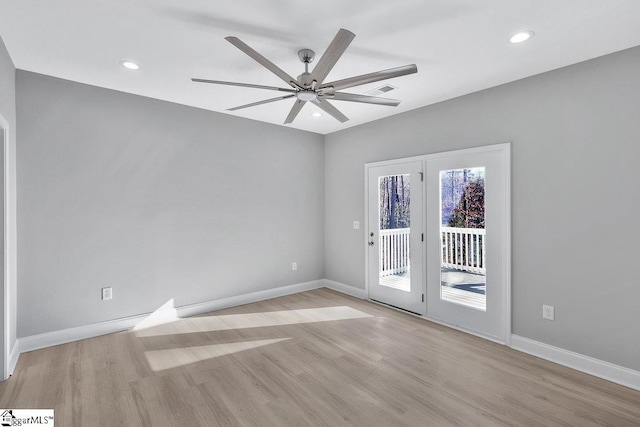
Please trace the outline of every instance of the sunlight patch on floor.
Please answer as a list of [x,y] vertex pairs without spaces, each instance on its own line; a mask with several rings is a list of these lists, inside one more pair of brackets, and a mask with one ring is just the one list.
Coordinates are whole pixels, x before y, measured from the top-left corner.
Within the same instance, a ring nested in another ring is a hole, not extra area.
[[145,356],[149,365],[153,371],[161,371],[175,368],[202,361],[239,352],[273,344],[291,339],[292,338],[280,338],[278,339],[271,339],[239,342],[191,347],[146,351]]
[[187,333],[192,333],[275,326],[332,321],[374,317],[366,313],[347,306],[340,306],[336,307],[329,307],[256,313],[254,313],[185,318],[167,325],[163,325],[135,332],[138,337],[146,337]]
[[138,323],[138,324],[132,329],[136,331],[167,323],[173,322],[179,319],[174,304],[174,299],[172,298],[152,313],[148,315],[145,319]]

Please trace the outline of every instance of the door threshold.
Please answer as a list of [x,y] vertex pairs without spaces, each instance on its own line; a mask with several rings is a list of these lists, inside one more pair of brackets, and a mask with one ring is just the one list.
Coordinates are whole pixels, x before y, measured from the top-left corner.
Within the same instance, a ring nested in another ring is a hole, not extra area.
[[369,301],[391,308],[416,316],[423,317],[421,314],[399,307],[380,301],[372,299],[369,299]]

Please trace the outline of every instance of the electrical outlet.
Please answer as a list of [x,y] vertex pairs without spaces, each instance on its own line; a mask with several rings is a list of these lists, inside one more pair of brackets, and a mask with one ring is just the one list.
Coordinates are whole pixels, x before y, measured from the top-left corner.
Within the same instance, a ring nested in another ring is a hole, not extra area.
[[543,311],[542,318],[548,320],[552,320],[553,322],[555,315],[554,311],[554,306],[547,305],[543,305]]
[[112,287],[105,287],[103,288],[102,289],[102,300],[111,300],[113,295],[112,292]]
[[355,230],[359,230],[360,228],[360,222],[358,221],[353,221],[353,229]]
[[297,262],[292,262],[291,267],[292,271],[296,271],[297,269]]

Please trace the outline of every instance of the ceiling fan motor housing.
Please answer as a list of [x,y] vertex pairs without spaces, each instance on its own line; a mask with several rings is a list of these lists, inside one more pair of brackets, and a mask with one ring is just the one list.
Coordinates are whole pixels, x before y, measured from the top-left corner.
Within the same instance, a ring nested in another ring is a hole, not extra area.
[[303,86],[308,87],[310,86],[312,82],[311,75],[312,74],[307,71],[298,76],[297,80],[303,85]]

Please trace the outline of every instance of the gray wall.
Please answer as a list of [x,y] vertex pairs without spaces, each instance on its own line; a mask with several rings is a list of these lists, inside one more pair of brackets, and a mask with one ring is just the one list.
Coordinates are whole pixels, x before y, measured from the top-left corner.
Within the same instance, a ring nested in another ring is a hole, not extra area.
[[[16,70],[3,42],[0,37],[0,113],[9,123],[8,139],[9,143],[9,179],[7,183],[8,189],[7,193],[11,203],[3,207],[9,224],[10,231],[7,237],[9,241],[9,253],[11,257],[9,261],[9,279],[7,285],[10,293],[9,310],[10,314],[9,333],[9,344],[12,349],[16,339],[16,323],[15,319],[16,307],[16,290],[15,271],[11,269],[15,264],[15,254],[12,250],[15,246],[15,202],[15,157],[16,123],[16,99],[15,95],[16,87]],[[4,292],[0,290],[0,319],[4,319]],[[0,335],[1,341],[0,345],[1,355],[5,354],[4,324]],[[0,361],[4,363],[0,355]]]
[[[640,336],[636,316],[640,292],[635,271],[640,233],[637,220],[640,204],[634,171],[640,154],[640,79],[640,47],[322,137],[307,133],[19,71],[17,75],[19,146],[19,337],[149,312],[173,297],[177,306],[326,277],[359,288],[364,288],[364,230],[352,230],[352,220],[363,220],[363,164],[374,161],[512,141],[513,333],[640,371]],[[14,122],[12,67],[0,48],[0,112]],[[556,321],[541,320],[541,304],[556,305]],[[114,301],[100,302],[100,287],[114,286]],[[291,260],[300,264],[297,273],[290,270]]]
[[[323,278],[324,153],[323,136],[24,72],[17,71],[17,98],[19,135],[18,160],[18,277],[19,283],[18,336],[21,337],[154,311],[171,298],[180,306]],[[100,301],[100,287],[113,286],[114,300]],[[291,271],[291,261],[298,261],[298,271]]]
[[[364,289],[364,230],[352,230],[352,220],[364,220],[363,165],[369,162],[512,141],[512,249],[513,333],[640,371],[640,329],[637,324],[640,293],[637,270],[640,240],[638,179],[636,175],[640,154],[640,47],[621,52],[329,135],[325,142],[325,270],[326,278]],[[541,319],[541,304],[555,305],[557,319],[552,322]]]

